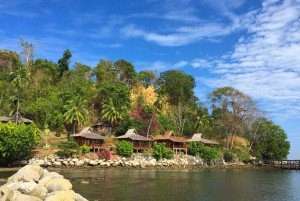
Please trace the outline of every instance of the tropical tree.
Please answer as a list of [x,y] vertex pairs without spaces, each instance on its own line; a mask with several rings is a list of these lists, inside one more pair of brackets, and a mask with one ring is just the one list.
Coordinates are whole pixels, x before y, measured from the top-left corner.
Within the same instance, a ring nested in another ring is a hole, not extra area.
[[[79,126],[80,126],[86,122],[87,120],[88,111],[87,106],[87,101],[81,97],[79,96],[75,96],[75,97],[67,101],[66,105],[64,107],[65,111],[64,115],[64,119],[67,124],[71,124],[72,125],[72,129],[73,135],[76,131],[76,127]],[[70,137],[69,134],[68,137]]]
[[126,116],[128,111],[128,107],[127,106],[120,103],[118,101],[111,98],[110,98],[102,105],[101,116],[102,120],[107,122],[111,124],[112,128],[116,128],[115,127],[119,121],[123,120],[125,116]]
[[260,119],[260,126],[258,127],[257,136],[253,145],[252,151],[255,156],[260,159],[267,160],[281,160],[286,158],[289,153],[290,145],[290,144],[287,140],[287,136],[284,130],[279,126],[275,124],[271,121],[266,119]]

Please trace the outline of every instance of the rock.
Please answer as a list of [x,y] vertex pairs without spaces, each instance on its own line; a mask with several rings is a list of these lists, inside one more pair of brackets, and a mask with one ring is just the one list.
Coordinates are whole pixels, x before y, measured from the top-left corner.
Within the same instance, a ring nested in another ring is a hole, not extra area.
[[82,160],[79,160],[75,162],[75,166],[82,166],[86,163]]
[[63,191],[71,190],[72,189],[72,185],[68,180],[59,178],[54,178],[56,179],[51,179],[46,182],[44,186],[47,188],[48,192]]
[[54,161],[53,164],[53,166],[59,167],[63,165],[62,164],[61,161]]
[[38,185],[35,182],[31,181],[32,182],[21,182],[11,183],[7,184],[7,187],[13,190],[18,191],[25,194],[28,194],[33,191],[33,189]]
[[17,191],[13,191],[13,195],[7,199],[9,200],[7,201],[42,201],[42,200],[36,197],[28,195],[23,194]]
[[8,183],[18,182],[21,181],[28,182],[33,181],[37,182],[43,175],[43,170],[40,166],[34,165],[28,165],[22,168],[15,174],[9,178],[8,179]]
[[76,196],[74,192],[70,190],[66,191],[57,191],[49,194],[49,196],[44,200],[47,201],[77,201],[75,200],[75,196]]
[[5,185],[1,187],[0,188],[0,201],[9,201],[10,199],[11,198],[12,198],[14,194],[13,190],[9,188]]
[[29,195],[37,197],[43,200],[44,200],[48,192],[47,188],[39,184],[37,185],[36,185],[34,189],[29,193]]
[[93,166],[97,166],[98,164],[98,162],[94,160],[90,160],[88,164],[88,165]]

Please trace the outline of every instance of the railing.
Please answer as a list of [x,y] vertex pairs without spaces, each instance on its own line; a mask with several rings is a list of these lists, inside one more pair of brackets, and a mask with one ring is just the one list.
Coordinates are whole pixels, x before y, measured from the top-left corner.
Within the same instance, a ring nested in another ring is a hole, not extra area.
[[272,161],[266,161],[263,163],[267,166],[275,167],[276,168],[287,169],[300,170],[300,160],[274,160]]

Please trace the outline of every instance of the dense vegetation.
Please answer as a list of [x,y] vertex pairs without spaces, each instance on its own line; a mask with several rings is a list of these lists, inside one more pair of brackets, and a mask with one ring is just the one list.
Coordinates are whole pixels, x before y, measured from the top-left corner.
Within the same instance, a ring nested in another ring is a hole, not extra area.
[[158,160],[163,159],[171,159],[173,157],[173,153],[171,149],[166,147],[165,144],[161,143],[156,143],[158,144],[154,144],[153,148],[153,152],[152,154],[154,158]]
[[245,138],[249,141],[249,152],[259,158],[270,159],[279,159],[287,157],[289,144],[286,140],[286,135],[281,128],[265,118],[257,108],[255,102],[248,96],[242,92],[231,87],[216,88],[210,95],[210,103],[204,106],[194,93],[196,83],[194,77],[179,70],[169,70],[158,74],[151,71],[143,71],[137,72],[134,66],[128,61],[121,59],[116,61],[100,60],[97,65],[92,67],[78,62],[71,65],[72,54],[70,50],[66,50],[57,62],[39,58],[35,59],[32,44],[25,42],[21,43],[23,50],[19,55],[15,52],[4,50],[0,51],[0,115],[9,115],[19,112],[25,117],[32,119],[40,129],[49,129],[53,132],[70,134],[76,132],[84,126],[100,121],[110,125],[114,134],[122,134],[129,128],[135,127],[139,133],[146,135],[153,135],[167,131],[172,130],[179,135],[190,135],[196,132],[202,132],[205,137],[217,139],[224,143],[224,148],[230,150],[234,149],[234,137],[239,136]]
[[117,150],[118,155],[126,157],[130,157],[133,153],[133,147],[132,143],[131,143],[127,141],[119,141],[117,144],[116,150]]
[[6,124],[0,123],[0,165],[7,165],[17,160],[26,159],[31,153],[34,147],[39,143],[40,139],[40,132],[38,128],[33,125],[18,124],[12,123],[8,123]]

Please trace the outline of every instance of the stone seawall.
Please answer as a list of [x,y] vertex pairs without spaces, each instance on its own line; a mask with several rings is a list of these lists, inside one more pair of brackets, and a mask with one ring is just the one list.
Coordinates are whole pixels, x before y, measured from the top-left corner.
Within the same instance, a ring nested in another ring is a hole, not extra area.
[[49,172],[48,170],[44,169],[37,165],[27,165],[22,168],[15,174],[8,178],[7,183],[0,187],[0,201],[89,201],[77,193],[72,190],[72,185],[69,180],[66,179],[61,175],[55,172]]
[[35,158],[32,159],[27,162],[29,164],[39,165],[43,167],[61,167],[59,168],[68,167],[83,167],[88,166],[109,167],[134,167],[138,168],[155,167],[187,167],[191,166],[204,167],[216,165],[224,165],[223,160],[211,162],[210,164],[205,163],[201,158],[187,155],[177,156],[172,159],[168,159],[157,160],[152,157],[146,157],[142,155],[136,154],[129,158],[118,158],[111,160],[98,159],[80,158],[67,158],[63,159],[55,156],[49,156],[41,159]]

